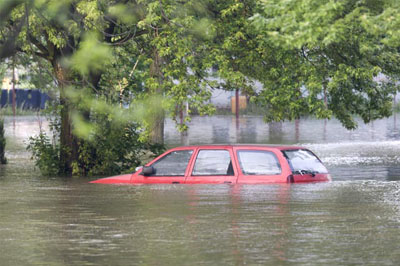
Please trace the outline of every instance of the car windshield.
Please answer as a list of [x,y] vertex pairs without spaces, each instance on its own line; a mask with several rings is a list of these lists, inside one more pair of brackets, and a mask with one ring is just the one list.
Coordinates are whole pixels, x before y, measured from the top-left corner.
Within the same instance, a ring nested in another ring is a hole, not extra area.
[[283,151],[283,153],[287,159],[291,168],[294,173],[301,173],[299,174],[308,173],[328,173],[327,169],[315,155],[311,152],[303,149],[297,150],[289,150]]

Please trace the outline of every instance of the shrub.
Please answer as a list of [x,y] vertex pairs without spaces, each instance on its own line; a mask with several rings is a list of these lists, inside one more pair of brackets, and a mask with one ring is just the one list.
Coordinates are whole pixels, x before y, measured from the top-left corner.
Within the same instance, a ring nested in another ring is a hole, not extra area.
[[35,160],[35,164],[40,170],[43,175],[51,176],[52,175],[59,175],[59,145],[52,145],[49,138],[46,134],[41,132],[38,136],[29,138],[29,144],[27,147],[28,150],[32,152],[32,157],[30,158]]
[[[146,154],[157,155],[164,151],[164,147],[159,145],[153,145],[141,140],[141,136],[137,124],[132,122],[124,123],[113,123],[101,116],[94,118],[96,127],[102,129],[96,131],[90,135],[88,139],[78,139],[79,148],[78,152],[79,156],[78,160],[72,163],[73,169],[73,175],[77,176],[98,175],[110,175],[128,172],[133,172],[136,167],[142,164],[142,160]],[[57,175],[61,173],[60,168],[60,148],[59,144],[51,144],[49,139],[43,132],[39,136],[31,137],[27,149],[31,151],[36,165],[44,175]],[[57,132],[59,127],[53,125],[52,128]]]

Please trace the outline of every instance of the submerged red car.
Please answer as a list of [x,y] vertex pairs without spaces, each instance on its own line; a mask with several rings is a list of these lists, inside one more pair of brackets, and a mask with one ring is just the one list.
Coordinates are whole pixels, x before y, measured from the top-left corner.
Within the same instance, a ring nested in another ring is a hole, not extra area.
[[251,184],[284,183],[313,182],[330,181],[331,179],[326,168],[317,156],[309,150],[301,147],[288,146],[254,145],[198,145],[172,148],[132,174],[127,174],[94,180],[90,183],[115,184],[158,184],[162,183],[183,184]]

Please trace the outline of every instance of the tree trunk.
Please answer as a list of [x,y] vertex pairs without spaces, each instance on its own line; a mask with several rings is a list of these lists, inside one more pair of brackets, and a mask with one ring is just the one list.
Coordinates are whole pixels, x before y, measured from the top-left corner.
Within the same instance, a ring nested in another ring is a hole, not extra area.
[[[152,121],[148,121],[150,122],[150,139],[151,143],[156,144],[164,144],[164,127],[165,113],[162,108],[162,104],[160,103],[155,111],[155,114]],[[154,48],[153,53],[153,61],[150,67],[150,76],[157,80],[159,85],[156,91],[150,93],[155,95],[162,96],[163,91],[162,90],[162,80],[163,78],[161,70],[161,58],[159,55],[157,48]],[[161,99],[159,96],[157,99]]]
[[16,92],[15,85],[16,81],[15,70],[15,55],[12,59],[12,104],[13,118],[15,121],[16,111]]
[[164,144],[164,122],[165,118],[164,111],[160,110],[159,110],[153,119],[154,119],[151,124],[152,124],[150,135],[150,140],[152,144]]
[[7,161],[5,157],[5,148],[6,142],[4,134],[4,121],[1,117],[0,119],[0,164],[5,164]]
[[77,162],[79,157],[78,150],[78,142],[76,137],[72,133],[72,124],[70,114],[71,110],[71,106],[65,92],[69,83],[68,78],[67,70],[58,63],[53,65],[55,72],[56,77],[59,83],[61,112],[60,115],[60,162],[60,172],[63,174],[70,175],[72,174],[73,162]]

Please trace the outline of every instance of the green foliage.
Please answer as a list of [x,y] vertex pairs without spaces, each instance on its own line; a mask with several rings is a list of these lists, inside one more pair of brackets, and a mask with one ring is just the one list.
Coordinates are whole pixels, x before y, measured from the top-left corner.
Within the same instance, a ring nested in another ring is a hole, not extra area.
[[71,68],[77,71],[83,76],[87,76],[91,72],[97,73],[102,71],[103,69],[107,67],[107,63],[111,58],[111,52],[109,47],[104,44],[98,42],[98,37],[93,33],[88,33],[84,40],[81,43],[78,51],[74,53],[70,62]]
[[210,11],[220,14],[214,18],[213,28],[216,33],[215,37],[209,45],[211,50],[207,55],[207,64],[217,68],[215,75],[221,79],[215,86],[231,91],[238,89],[249,95],[254,95],[254,80],[251,74],[262,71],[263,67],[260,64],[261,45],[258,41],[258,37],[250,26],[249,18],[251,17],[254,11],[256,3],[255,1],[248,1],[242,2],[231,0],[230,1],[214,2],[210,3]]
[[[101,130],[92,132],[86,139],[80,139],[78,144],[79,150],[79,156],[76,160],[72,162],[72,175],[76,176],[99,175],[107,175],[133,172],[136,167],[142,165],[142,159],[148,156],[155,156],[160,154],[164,151],[164,147],[159,145],[154,145],[141,141],[141,136],[137,123],[128,122],[124,123],[114,122],[108,119],[103,115],[97,115],[93,118],[94,122]],[[60,165],[60,144],[51,140],[45,133],[41,133],[35,137],[31,137],[27,148],[31,153],[36,165],[40,170],[43,175],[54,176],[63,174]],[[58,125],[59,121],[54,121],[50,124],[54,134],[59,134],[60,126]],[[70,150],[65,152],[71,152]]]
[[42,174],[48,176],[55,176],[60,173],[59,169],[59,152],[60,148],[59,145],[52,144],[48,136],[44,133],[40,133],[38,136],[29,138],[29,144],[26,149],[32,153],[32,157],[35,161],[35,165],[39,168]]
[[[180,3],[172,1],[144,1],[146,9],[145,16],[138,22],[138,26],[153,29],[134,41],[142,47],[141,56],[143,63],[142,67],[149,71],[141,71],[141,77],[146,89],[145,93],[157,97],[161,96],[166,99],[164,106],[171,116],[174,119],[186,103],[195,108],[202,114],[212,114],[214,109],[209,103],[211,92],[207,78],[207,72],[210,66],[204,59],[207,55],[208,49],[208,42],[213,36],[214,32],[211,24],[204,12],[203,1]],[[148,125],[151,129],[152,124],[150,119]],[[187,123],[190,119],[190,114],[186,118]],[[184,124],[181,129],[187,129]]]
[[321,118],[333,115],[337,117],[346,128],[354,129],[357,125],[353,119],[353,115],[358,115],[367,123],[375,119],[390,116],[393,96],[398,88],[395,81],[399,79],[400,68],[398,63],[400,59],[399,46],[387,46],[387,35],[381,30],[372,30],[367,22],[376,20],[389,27],[382,17],[390,16],[386,14],[398,6],[395,2],[382,0],[354,1],[350,0],[342,1],[323,0],[319,1],[303,0],[298,1],[292,0],[286,1],[273,0],[263,2],[260,6],[261,10],[252,17],[253,25],[258,33],[263,36],[264,43],[279,51],[273,56],[278,56],[280,60],[270,68],[277,79],[272,85],[273,79],[264,82],[266,88],[271,87],[273,91],[263,91],[256,100],[265,105],[273,112],[269,120],[276,119],[293,118],[293,110],[300,115],[306,113],[314,114]]
[[79,148],[79,160],[77,163],[77,169],[74,175],[110,175],[120,173],[132,173],[136,167],[142,165],[142,160],[147,154],[158,155],[163,151],[163,147],[158,145],[152,145],[141,141],[139,132],[135,123],[114,124],[106,119],[102,119],[96,124],[102,128],[101,133],[95,134],[81,144]]
[[[400,46],[400,18],[399,14],[400,6],[400,1],[394,0],[385,0],[377,1],[371,0],[365,2],[371,12],[365,14],[361,17],[361,21],[362,25],[366,30],[372,34],[376,35],[380,35],[382,38],[381,42],[386,45],[395,48]],[[376,12],[372,11],[376,10]]]
[[[77,174],[105,173],[128,169],[128,164],[137,165],[139,156],[129,156],[151,148],[143,144],[163,140],[163,123],[166,114],[175,119],[186,104],[201,115],[212,115],[215,110],[210,101],[213,89],[218,88],[230,91],[238,90],[250,97],[252,103],[265,112],[265,121],[280,121],[310,114],[320,118],[337,117],[347,129],[356,127],[353,117],[357,114],[366,122],[390,115],[392,96],[397,90],[400,70],[399,39],[399,0],[370,0],[352,1],[311,0],[225,1],[203,0],[176,1],[166,0],[114,1],[93,0],[55,1],[32,0],[28,1],[8,1],[0,6],[6,10],[0,20],[0,58],[14,55],[19,64],[27,66],[35,86],[49,90],[59,97],[59,105],[54,115],[61,121],[58,125],[59,147],[53,152],[43,136],[33,145],[40,155],[58,158],[61,162],[59,168]],[[185,130],[190,119],[190,111],[179,129]],[[386,79],[377,80],[382,73]]]
[[4,134],[4,121],[1,117],[0,119],[0,164],[6,164],[7,161],[5,156],[5,152],[6,140]]
[[5,73],[6,75],[7,65],[5,63],[1,62],[0,63],[0,80],[3,80]]

